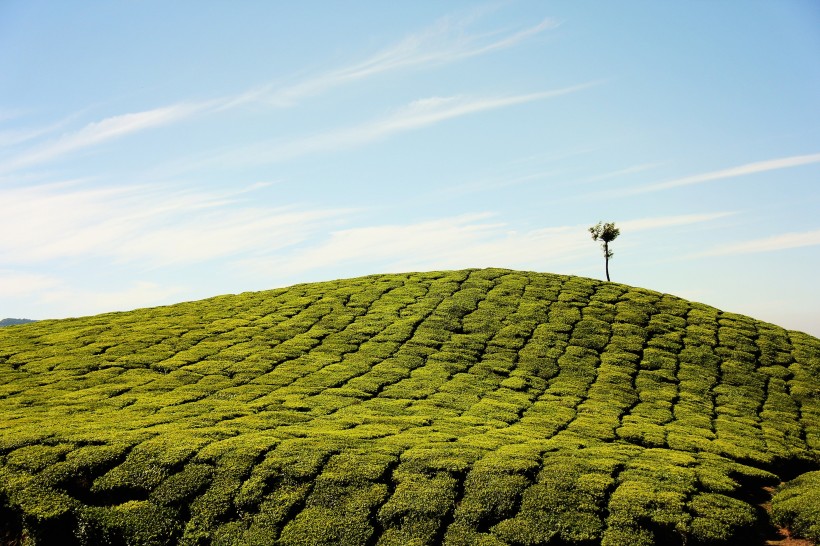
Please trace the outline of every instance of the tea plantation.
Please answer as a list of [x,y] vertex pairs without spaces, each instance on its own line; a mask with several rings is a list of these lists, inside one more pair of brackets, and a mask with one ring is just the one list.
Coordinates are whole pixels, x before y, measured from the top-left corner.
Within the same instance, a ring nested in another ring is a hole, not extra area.
[[375,276],[237,295],[129,312],[0,328],[0,545],[166,545],[601,545],[610,546],[762,544],[775,523],[812,540],[820,539],[820,339],[665,294],[577,277],[491,269]]

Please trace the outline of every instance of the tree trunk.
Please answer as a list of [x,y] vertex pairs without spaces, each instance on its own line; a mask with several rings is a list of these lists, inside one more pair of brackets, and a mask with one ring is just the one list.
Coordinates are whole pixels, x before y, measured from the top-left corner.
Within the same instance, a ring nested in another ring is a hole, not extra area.
[[605,265],[606,276],[608,283],[610,280],[610,278],[608,266],[609,256],[608,245],[605,241],[604,243]]

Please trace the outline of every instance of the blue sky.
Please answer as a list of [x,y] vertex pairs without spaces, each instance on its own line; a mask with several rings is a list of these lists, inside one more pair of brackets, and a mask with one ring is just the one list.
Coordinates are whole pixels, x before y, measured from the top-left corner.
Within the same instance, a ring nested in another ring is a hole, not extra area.
[[5,0],[0,11],[0,317],[57,318],[172,303],[223,294],[374,273],[493,266],[603,278],[603,255],[585,230],[600,220],[616,222],[621,229],[611,266],[612,280],[671,293],[820,336],[820,32],[820,7],[814,1],[572,2],[515,1],[505,2],[50,2]]

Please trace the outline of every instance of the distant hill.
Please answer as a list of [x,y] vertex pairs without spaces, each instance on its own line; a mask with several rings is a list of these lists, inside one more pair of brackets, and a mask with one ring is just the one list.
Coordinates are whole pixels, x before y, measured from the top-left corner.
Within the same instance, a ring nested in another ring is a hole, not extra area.
[[29,319],[6,318],[1,320],[0,321],[0,327],[15,325],[30,323],[36,321]]
[[77,319],[49,320],[0,332],[0,544],[214,545],[595,545],[613,546],[765,544],[783,526],[796,536],[820,537],[820,339],[658,292],[579,277],[487,269],[370,276]]

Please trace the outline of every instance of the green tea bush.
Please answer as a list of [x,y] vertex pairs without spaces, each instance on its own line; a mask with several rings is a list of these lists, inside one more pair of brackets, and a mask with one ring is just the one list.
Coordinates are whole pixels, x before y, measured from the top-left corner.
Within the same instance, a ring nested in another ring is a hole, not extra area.
[[398,540],[405,540],[407,545],[415,540],[422,544],[429,543],[435,536],[444,518],[454,507],[457,481],[447,473],[438,473],[431,477],[420,474],[404,474],[397,472],[398,483],[392,495],[378,511],[378,518],[385,531],[383,539],[388,545]]
[[[0,329],[0,537],[10,544],[157,544],[210,545],[325,544],[570,545],[737,544],[751,541],[768,516],[752,499],[760,488],[820,467],[820,340],[650,290],[565,276],[486,269],[376,276],[214,298],[172,306]],[[794,533],[815,538],[816,477],[810,471],[777,490],[771,506],[774,520]]]
[[214,469],[211,465],[199,464],[188,464],[183,470],[172,475],[159,484],[151,493],[149,499],[160,505],[173,506],[192,499],[198,493],[210,483]]
[[791,528],[796,535],[820,542],[820,471],[806,473],[781,486],[772,499],[772,513],[773,519],[777,524]]
[[6,457],[6,464],[13,468],[24,470],[34,473],[38,472],[59,461],[68,453],[71,451],[74,446],[70,444],[47,445],[41,444],[35,444],[18,448],[10,452]]
[[292,546],[311,545],[342,545],[353,546],[366,544],[375,531],[370,522],[370,514],[373,509],[383,503],[387,495],[387,486],[383,484],[362,485],[355,487],[332,488],[319,481],[307,502],[306,506],[281,532],[279,543]]
[[750,532],[756,521],[754,510],[749,504],[731,497],[715,493],[700,493],[695,495],[689,503],[689,509],[693,516],[691,527],[691,534],[694,539],[703,543],[728,543]]
[[175,544],[181,531],[176,512],[170,509],[157,506],[147,501],[129,501],[120,505],[109,507],[86,507],[79,513],[76,535],[80,543],[100,545],[162,546]]

